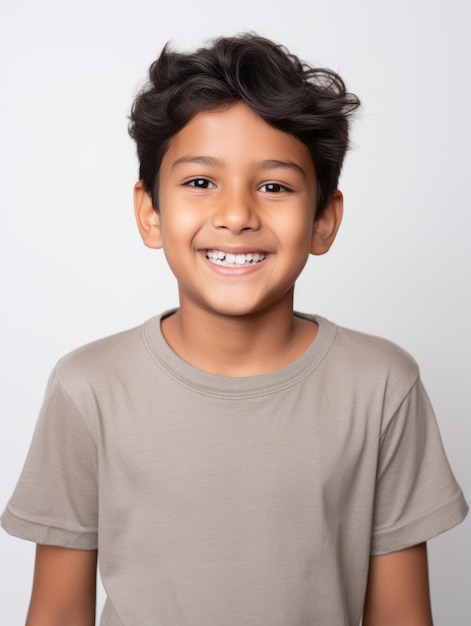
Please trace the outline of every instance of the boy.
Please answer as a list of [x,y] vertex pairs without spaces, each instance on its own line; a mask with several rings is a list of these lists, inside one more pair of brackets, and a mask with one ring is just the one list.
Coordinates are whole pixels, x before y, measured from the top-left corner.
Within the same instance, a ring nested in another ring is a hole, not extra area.
[[336,187],[348,141],[348,119],[359,103],[335,73],[310,68],[268,40],[250,35],[216,40],[211,47],[183,55],[165,50],[150,69],[150,82],[134,102],[130,128],[140,159],[140,180],[135,187],[135,212],[144,244],[163,249],[179,287],[179,307],[134,329],[83,347],[61,360],[53,373],[23,475],[2,519],[5,530],[38,543],[29,625],[93,625],[97,553],[107,597],[102,626],[191,625],[358,626],[409,625],[431,625],[425,541],[463,520],[468,508],[447,464],[431,409],[412,358],[391,343],[337,327],[321,317],[293,313],[293,287],[310,254],[325,254],[333,242],[342,218],[342,196]]

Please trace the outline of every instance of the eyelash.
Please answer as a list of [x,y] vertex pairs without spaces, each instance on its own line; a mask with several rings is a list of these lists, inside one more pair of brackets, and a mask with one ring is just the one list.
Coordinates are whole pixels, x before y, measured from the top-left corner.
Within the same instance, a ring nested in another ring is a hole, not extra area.
[[264,188],[273,187],[277,190],[273,189],[270,190],[268,189],[262,193],[272,193],[287,192],[291,192],[292,190],[284,185],[280,183],[273,182],[262,184],[259,188],[260,191]]
[[[186,182],[185,185],[193,187],[197,189],[206,189],[215,187],[214,183],[207,179],[202,177],[197,177]],[[197,183],[204,183],[204,185],[200,185]]]
[[[280,183],[273,182],[269,182],[262,185],[258,188],[263,193],[270,193],[291,192],[292,190],[284,185]],[[209,180],[203,177],[199,177],[190,180],[185,183],[185,185],[198,189],[207,189],[214,188],[215,184]],[[268,188],[264,191],[262,191],[263,188]]]

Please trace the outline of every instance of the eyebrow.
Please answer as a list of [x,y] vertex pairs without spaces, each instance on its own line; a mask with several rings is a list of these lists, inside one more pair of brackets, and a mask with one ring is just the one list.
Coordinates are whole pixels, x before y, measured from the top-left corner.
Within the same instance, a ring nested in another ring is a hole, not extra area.
[[214,157],[206,156],[182,156],[175,161],[172,165],[172,169],[182,164],[190,163],[194,163],[213,166],[218,167],[223,167],[224,164],[221,160]]
[[[218,158],[200,155],[188,155],[178,158],[172,165],[172,169],[182,164],[193,163],[212,166],[215,167],[224,167],[224,162]],[[301,173],[306,178],[306,174],[303,168],[295,162],[287,160],[268,159],[254,163],[255,169],[275,169],[282,168],[293,169]]]
[[279,160],[275,159],[269,159],[256,164],[257,167],[261,169],[271,169],[284,168],[293,169],[299,172],[304,176],[306,176],[304,169],[298,164],[292,161]]

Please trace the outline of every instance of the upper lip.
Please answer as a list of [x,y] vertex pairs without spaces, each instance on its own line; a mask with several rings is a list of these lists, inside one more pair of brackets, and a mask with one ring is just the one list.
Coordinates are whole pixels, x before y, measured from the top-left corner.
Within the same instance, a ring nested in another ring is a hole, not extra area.
[[233,255],[242,254],[247,254],[252,253],[265,254],[269,253],[265,249],[256,247],[241,246],[215,245],[200,249],[204,252],[211,251],[220,251],[226,254],[235,254]]

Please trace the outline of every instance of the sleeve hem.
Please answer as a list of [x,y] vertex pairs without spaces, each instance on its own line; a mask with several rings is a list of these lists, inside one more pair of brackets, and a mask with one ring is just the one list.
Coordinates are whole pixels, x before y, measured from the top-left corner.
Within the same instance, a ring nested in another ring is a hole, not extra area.
[[53,545],[67,548],[89,550],[96,549],[98,535],[96,530],[86,530],[77,531],[48,525],[39,521],[32,521],[16,515],[15,515],[8,507],[3,514],[1,520],[1,524],[5,531],[11,535],[40,544],[49,545]]
[[452,500],[445,503],[437,509],[418,519],[403,525],[398,528],[391,529],[376,533],[372,536],[371,553],[372,556],[381,555],[404,549],[428,540],[452,528],[461,522],[465,518],[468,511],[468,507],[461,490]]

